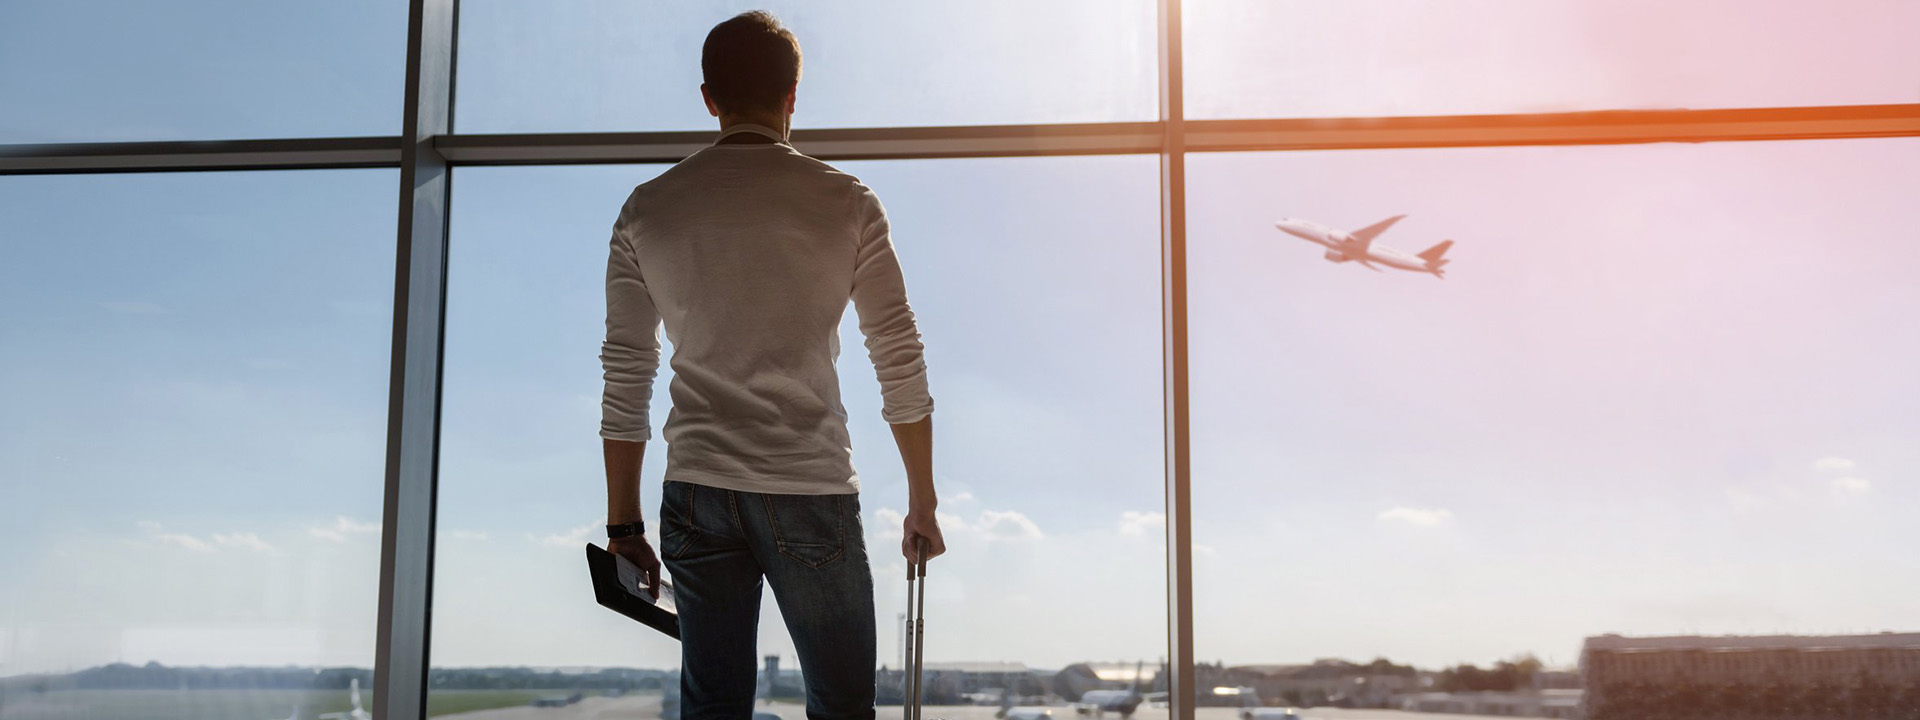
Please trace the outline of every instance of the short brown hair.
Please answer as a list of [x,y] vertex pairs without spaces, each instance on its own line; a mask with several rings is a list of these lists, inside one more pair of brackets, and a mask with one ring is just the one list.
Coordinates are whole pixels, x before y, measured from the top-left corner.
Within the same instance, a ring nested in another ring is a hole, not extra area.
[[785,95],[799,82],[802,60],[798,39],[770,13],[756,10],[740,14],[715,26],[705,40],[702,55],[703,80],[709,97],[723,113],[752,112],[778,112],[784,109]]

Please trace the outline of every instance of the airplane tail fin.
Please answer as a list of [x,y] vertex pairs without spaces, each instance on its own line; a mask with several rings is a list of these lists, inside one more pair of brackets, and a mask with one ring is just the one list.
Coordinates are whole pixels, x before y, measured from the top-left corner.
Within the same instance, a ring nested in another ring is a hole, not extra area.
[[1453,240],[1446,240],[1418,253],[1418,257],[1426,261],[1430,269],[1437,269],[1450,261],[1443,257],[1453,244]]

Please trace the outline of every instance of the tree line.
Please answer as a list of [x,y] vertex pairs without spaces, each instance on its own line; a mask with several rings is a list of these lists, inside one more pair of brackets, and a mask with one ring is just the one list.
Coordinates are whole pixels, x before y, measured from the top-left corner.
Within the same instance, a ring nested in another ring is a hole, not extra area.
[[[67,673],[0,678],[0,692],[40,692],[76,689],[166,689],[279,690],[294,689],[345,690],[356,679],[364,690],[372,688],[372,669],[348,667],[173,667],[151,662],[141,665],[118,663]],[[659,689],[666,682],[677,682],[677,672],[651,669],[611,668],[583,671],[538,670],[525,667],[431,669],[428,675],[429,688],[454,690],[533,689],[621,690],[626,691]]]

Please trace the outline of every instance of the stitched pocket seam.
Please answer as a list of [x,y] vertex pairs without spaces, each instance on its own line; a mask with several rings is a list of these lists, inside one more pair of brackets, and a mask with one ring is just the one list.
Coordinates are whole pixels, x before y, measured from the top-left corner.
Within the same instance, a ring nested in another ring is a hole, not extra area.
[[809,560],[789,551],[792,546],[820,547],[824,544],[789,542],[783,535],[773,507],[776,497],[769,496],[764,504],[765,510],[774,535],[777,551],[783,556],[814,569],[823,567],[837,560],[845,554],[846,547],[844,515],[844,502],[841,496],[834,495],[834,525],[836,536],[836,543],[833,553],[817,562]]
[[[686,537],[684,541],[668,555],[673,559],[680,560],[699,538],[699,532],[694,523],[694,485],[690,483],[685,483],[685,499],[683,533]],[[666,538],[663,532],[662,545],[666,545]]]

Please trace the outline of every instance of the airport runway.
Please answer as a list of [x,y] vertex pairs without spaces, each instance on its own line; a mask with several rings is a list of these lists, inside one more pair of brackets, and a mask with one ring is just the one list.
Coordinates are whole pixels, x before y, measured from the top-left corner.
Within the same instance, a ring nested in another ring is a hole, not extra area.
[[[1392,710],[1374,710],[1317,708],[1300,710],[1302,720],[1497,720],[1492,716],[1405,712]],[[921,715],[927,720],[996,720],[997,706],[926,706]],[[777,714],[784,720],[806,720],[804,707],[799,704],[762,705],[759,709]],[[1238,708],[1204,707],[1196,710],[1196,720],[1239,720]],[[1168,717],[1165,710],[1150,710],[1143,708],[1132,716],[1131,720],[1164,720]],[[1082,718],[1070,707],[1053,707],[1053,720],[1078,720]],[[891,720],[901,717],[901,708],[897,706],[880,706],[877,715],[878,720]],[[1099,720],[1120,720],[1118,714],[1108,713]]]
[[[574,705],[557,708],[511,707],[444,716],[443,719],[474,720],[659,720],[659,700],[656,695],[618,698],[589,697]],[[1303,720],[1494,720],[1493,716],[1423,713],[1388,710],[1370,710],[1317,708],[1300,711]],[[996,720],[997,707],[990,706],[927,706],[921,715],[928,720]],[[755,710],[776,714],[784,720],[807,720],[803,705],[796,703],[761,704]],[[1234,708],[1198,708],[1195,720],[1239,720],[1238,710]],[[1130,720],[1167,720],[1166,712],[1141,709]],[[1081,718],[1069,707],[1053,707],[1053,720],[1077,720]],[[890,720],[901,716],[899,706],[880,706],[877,720]],[[1110,713],[1100,720],[1119,720],[1119,715]]]
[[[539,708],[528,706],[501,708],[439,716],[441,720],[591,720],[659,720],[660,702],[658,695],[645,695],[613,698],[595,696],[586,698],[572,705],[554,708]],[[805,720],[804,711],[799,716],[800,720]]]

